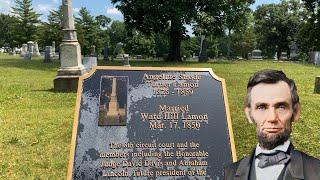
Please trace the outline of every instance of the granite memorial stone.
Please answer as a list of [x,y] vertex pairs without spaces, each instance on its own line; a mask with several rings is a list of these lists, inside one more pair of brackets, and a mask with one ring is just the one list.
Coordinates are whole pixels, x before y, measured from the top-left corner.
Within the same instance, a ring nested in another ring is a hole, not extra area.
[[45,56],[44,61],[44,63],[50,63],[51,61],[51,57],[52,47],[50,46],[46,46],[45,53],[44,58]]
[[278,60],[278,53],[276,52],[275,51],[274,60]]
[[90,49],[90,56],[93,57],[97,57],[96,50],[96,46],[94,45],[92,45]]
[[28,48],[28,52],[32,55],[33,55],[34,49],[34,42],[33,41],[29,41],[27,42]]
[[97,57],[93,57],[89,56],[91,57],[84,57],[83,60],[83,64],[85,68],[85,69],[87,72],[94,68],[96,65],[97,67]]
[[104,48],[104,60],[109,61],[109,48],[107,43]]
[[165,67],[158,68],[146,67],[96,67],[91,73],[81,77],[79,81],[79,85],[73,131],[70,158],[67,179],[148,179],[223,179],[223,166],[236,160],[235,149],[226,93],[225,81],[214,74],[211,69],[181,69]]
[[123,54],[123,65],[126,66],[130,66],[129,59],[130,58],[129,54]]
[[287,52],[281,52],[280,59],[281,60],[288,60]]
[[251,55],[251,59],[256,60],[262,60],[263,59],[262,56],[262,51],[258,49],[256,49],[252,51]]
[[33,56],[37,56],[36,57],[40,56],[40,54],[38,44],[36,41],[34,44],[34,49]]
[[297,54],[298,49],[297,45],[295,41],[293,41],[290,46],[290,52],[289,56],[290,60],[298,60],[298,52]]
[[54,57],[56,56],[56,50],[55,48],[56,44],[55,46],[55,41],[52,42],[51,56]]
[[20,56],[23,57],[28,53],[28,45],[26,44],[22,44],[22,46]]

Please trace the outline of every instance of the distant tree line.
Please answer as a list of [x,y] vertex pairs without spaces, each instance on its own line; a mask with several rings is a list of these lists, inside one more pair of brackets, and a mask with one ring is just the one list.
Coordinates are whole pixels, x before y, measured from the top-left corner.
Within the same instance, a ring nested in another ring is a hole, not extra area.
[[[78,38],[83,55],[89,55],[91,45],[96,46],[96,50],[99,54],[103,52],[104,46],[108,45],[110,55],[115,51],[117,43],[122,42],[124,46],[124,52],[131,55],[154,56],[164,56],[170,61],[181,61],[183,56],[188,57],[201,55],[200,48],[210,58],[222,57],[231,58],[239,56],[245,58],[254,49],[261,49],[264,56],[273,57],[275,53],[285,52],[289,53],[291,44],[296,41],[300,54],[305,54],[313,50],[320,50],[320,42],[319,38],[320,26],[319,2],[315,0],[284,0],[277,4],[266,4],[259,6],[253,12],[249,7],[254,1],[228,1],[218,0],[202,1],[198,0],[192,1],[179,0],[175,1],[143,1],[111,0],[124,15],[124,22],[118,21],[113,21],[108,17],[104,15],[93,16],[85,7],[81,8],[75,19]],[[62,8],[50,11],[46,23],[39,20],[40,15],[32,7],[32,0],[14,0],[14,7],[12,7],[12,15],[0,14],[0,46],[19,47],[30,40],[38,42],[40,48],[50,45],[54,40],[58,46],[63,38],[61,23],[62,19]],[[186,25],[191,26],[195,36],[188,36]]]

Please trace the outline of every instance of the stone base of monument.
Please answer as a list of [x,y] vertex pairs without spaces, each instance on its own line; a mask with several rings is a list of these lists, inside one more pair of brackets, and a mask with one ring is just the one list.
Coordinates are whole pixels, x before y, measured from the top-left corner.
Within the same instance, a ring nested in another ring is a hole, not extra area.
[[78,82],[80,76],[82,75],[86,72],[83,65],[82,67],[82,65],[78,67],[73,67],[59,68],[58,71],[58,75],[55,77],[54,82],[54,91],[63,92],[77,92]]
[[54,80],[54,91],[59,92],[77,92],[79,77],[81,76],[56,76],[56,78]]
[[320,93],[320,76],[317,76],[315,79],[315,88],[314,89],[315,93]]

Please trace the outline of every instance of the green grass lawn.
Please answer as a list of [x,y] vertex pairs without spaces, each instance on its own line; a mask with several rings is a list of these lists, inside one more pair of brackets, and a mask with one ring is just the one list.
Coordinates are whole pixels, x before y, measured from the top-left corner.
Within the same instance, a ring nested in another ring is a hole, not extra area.
[[[44,64],[42,59],[34,59],[29,62],[16,57],[0,54],[0,175],[0,179],[65,179],[68,165],[70,144],[76,95],[75,93],[56,93],[52,91],[54,78],[59,63]],[[308,64],[288,63],[274,63],[270,61],[227,61],[211,63],[167,63],[154,61],[150,62],[142,61],[138,62],[131,62],[131,66],[174,66],[208,68],[212,68],[215,73],[226,80],[229,102],[238,158],[241,158],[250,152],[251,148],[255,146],[255,129],[254,125],[247,123],[243,111],[243,105],[246,89],[247,80],[255,71],[267,68],[283,70],[288,76],[296,81],[302,105],[302,116],[299,122],[294,125],[292,138],[296,148],[304,151],[311,155],[320,158],[320,95],[314,93],[314,84],[315,76],[320,75],[320,69]],[[100,61],[98,65],[120,65],[119,61],[113,64]]]

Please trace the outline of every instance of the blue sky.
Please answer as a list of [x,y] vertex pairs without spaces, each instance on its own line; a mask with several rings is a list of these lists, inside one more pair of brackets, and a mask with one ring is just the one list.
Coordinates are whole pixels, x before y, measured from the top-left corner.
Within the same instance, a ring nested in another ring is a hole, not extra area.
[[[110,0],[73,0],[72,2],[74,10],[74,13],[77,14],[77,13],[81,7],[87,7],[88,10],[94,15],[98,15],[102,14],[107,16],[114,20],[123,20],[123,16],[122,15],[113,5]],[[46,20],[46,16],[48,15],[49,11],[56,8],[61,4],[62,0],[32,0],[33,6],[33,7],[38,13],[43,14],[41,18],[41,20]],[[11,12],[11,8],[10,7],[14,6],[14,0],[0,0],[0,12],[3,13],[7,14]],[[256,0],[255,4],[251,5],[251,8],[254,9],[259,5],[264,4],[274,3],[278,3],[281,1],[279,0]]]

